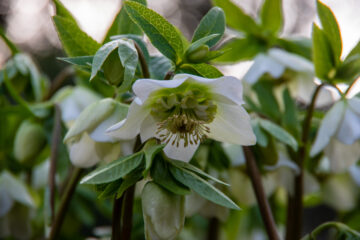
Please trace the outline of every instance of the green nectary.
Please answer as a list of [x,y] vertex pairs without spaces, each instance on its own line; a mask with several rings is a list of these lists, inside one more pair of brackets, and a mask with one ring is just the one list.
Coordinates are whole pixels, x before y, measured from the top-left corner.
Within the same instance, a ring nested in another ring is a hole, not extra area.
[[212,95],[208,87],[200,84],[186,82],[176,88],[165,88],[152,93],[149,106],[151,109],[150,113],[158,122],[158,133],[163,143],[172,141],[172,144],[179,145],[180,140],[184,140],[184,146],[191,144],[196,144],[205,138],[207,133],[209,133],[209,128],[204,125],[212,122],[215,117],[218,108],[212,99]]

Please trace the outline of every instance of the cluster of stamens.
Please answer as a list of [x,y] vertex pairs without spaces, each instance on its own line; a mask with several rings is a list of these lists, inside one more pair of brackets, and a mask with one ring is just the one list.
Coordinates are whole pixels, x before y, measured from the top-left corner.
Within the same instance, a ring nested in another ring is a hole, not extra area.
[[206,125],[213,121],[217,108],[215,104],[201,91],[197,89],[193,89],[180,92],[180,91],[167,94],[163,94],[155,100],[151,107],[151,113],[154,118],[158,120],[156,136],[160,139],[162,143],[175,145],[178,148],[183,141],[183,146],[186,147],[190,144],[191,145],[198,144],[205,139],[210,132],[210,128]]

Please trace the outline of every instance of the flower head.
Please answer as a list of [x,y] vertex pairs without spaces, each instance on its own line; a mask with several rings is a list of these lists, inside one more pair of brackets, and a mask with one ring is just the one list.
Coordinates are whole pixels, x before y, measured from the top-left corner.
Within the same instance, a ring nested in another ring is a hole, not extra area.
[[126,119],[116,124],[108,129],[108,133],[113,137],[117,139],[130,139],[135,137],[139,133],[143,142],[150,138],[155,137],[165,144],[164,152],[170,158],[186,161],[190,160],[202,140],[209,138],[225,142],[244,145],[250,145],[255,144],[256,140],[255,136],[251,128],[249,114],[240,106],[243,104],[241,83],[238,79],[231,77],[223,77],[215,79],[209,79],[187,74],[180,74],[175,76],[173,80],[168,81],[147,79],[141,79],[136,81],[133,87],[136,97],[130,106],[128,115]]

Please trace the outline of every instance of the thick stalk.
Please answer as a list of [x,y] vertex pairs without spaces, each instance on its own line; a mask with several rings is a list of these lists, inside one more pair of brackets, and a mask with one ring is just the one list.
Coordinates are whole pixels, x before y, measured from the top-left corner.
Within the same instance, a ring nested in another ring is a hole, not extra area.
[[311,123],[316,101],[321,89],[325,84],[320,84],[315,90],[313,94],[312,99],[305,118],[303,124],[301,141],[301,145],[299,149],[296,161],[300,171],[298,175],[295,176],[294,190],[294,194],[292,197],[289,193],[288,200],[288,204],[286,228],[286,240],[297,240],[301,238],[302,231],[303,209],[303,192],[304,162],[307,156],[307,146],[308,142]]
[[71,66],[64,68],[54,79],[52,82],[50,89],[48,93],[45,97],[44,100],[47,100],[51,98],[57,91],[59,89],[63,86],[65,82],[69,77],[73,76],[75,71],[74,71],[73,67],[69,67]]
[[61,137],[61,111],[60,107],[56,104],[54,105],[55,115],[55,120],[53,129],[52,134],[51,148],[50,165],[49,176],[48,176],[50,195],[50,211],[51,211],[50,215],[51,223],[54,221],[55,213],[55,189],[56,191],[55,184],[56,166],[58,155],[58,147],[60,143]]
[[137,43],[135,41],[134,44],[138,54],[141,68],[142,69],[142,73],[144,78],[150,78],[150,74],[149,72],[148,65],[147,65],[145,57],[141,49]]
[[72,170],[72,175],[68,185],[67,185],[60,203],[59,208],[52,225],[50,233],[49,240],[53,240],[57,239],[58,235],[59,234],[67,211],[69,206],[69,204],[78,183],[81,177],[83,170],[84,169],[78,168],[74,168],[73,172]]
[[170,80],[174,74],[174,72],[170,71],[168,72],[167,72],[164,78],[164,80]]
[[278,240],[280,239],[276,229],[276,225],[264,190],[262,182],[260,173],[257,167],[251,148],[243,145],[243,150],[244,152],[247,170],[253,187],[260,211],[265,227],[269,240]]
[[208,231],[207,240],[218,240],[219,236],[219,220],[215,217],[213,217],[209,219]]

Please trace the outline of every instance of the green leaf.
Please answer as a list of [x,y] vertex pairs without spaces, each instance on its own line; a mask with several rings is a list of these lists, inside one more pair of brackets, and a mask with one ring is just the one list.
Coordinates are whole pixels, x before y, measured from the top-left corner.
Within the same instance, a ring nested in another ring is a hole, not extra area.
[[118,190],[122,184],[123,180],[122,179],[118,179],[110,183],[106,184],[106,186],[104,190],[98,195],[98,199],[104,199],[112,197]]
[[202,19],[199,24],[194,33],[192,40],[192,42],[196,42],[198,40],[210,35],[214,34],[218,34],[219,35],[215,38],[207,42],[206,44],[210,47],[214,46],[222,37],[225,31],[225,16],[224,12],[221,8],[217,7],[213,7]]
[[333,13],[328,6],[325,5],[319,1],[317,1],[317,7],[318,13],[321,23],[323,30],[331,44],[331,48],[332,46],[334,60],[337,66],[340,62],[340,58],[342,50],[342,42],[339,27],[336,19]]
[[266,147],[268,144],[269,140],[265,133],[264,132],[261,128],[258,120],[256,119],[255,119],[251,121],[252,128],[256,137],[257,144],[258,144],[262,147]]
[[93,58],[91,75],[90,80],[90,81],[94,79],[97,74],[100,70],[105,61],[109,56],[119,45],[119,41],[117,40],[104,44],[99,50],[98,50]]
[[186,51],[186,54],[192,53],[193,52],[203,45],[211,40],[213,40],[213,39],[218,37],[220,35],[218,34],[212,34],[207,36],[206,36],[195,41],[190,45]]
[[213,141],[209,146],[208,161],[209,165],[211,165],[216,169],[219,171],[224,170],[228,170],[231,165],[231,161],[227,154],[225,152],[220,142]]
[[286,39],[284,39],[278,38],[275,43],[280,46],[290,53],[294,53],[303,57],[309,60],[312,60],[312,43],[311,39],[307,38]]
[[282,115],[282,121],[285,128],[294,136],[298,137],[299,135],[299,124],[300,124],[297,117],[296,108],[296,104],[294,100],[291,96],[289,91],[290,90],[286,88],[283,92],[283,96],[282,96],[284,104],[284,112]]
[[167,57],[172,61],[176,63],[180,62],[183,54],[183,42],[180,34],[177,29],[164,18],[160,15],[154,11],[146,7],[141,4],[134,2],[126,2],[124,5],[125,9],[133,21],[138,24],[149,38],[152,43],[161,53]]
[[[107,42],[111,40],[110,36],[125,34],[129,34],[142,35],[142,30],[131,20],[124,7],[122,6],[119,12],[114,19],[111,26],[108,31],[104,40],[104,42]],[[147,5],[145,0],[127,0],[137,2],[145,6]]]
[[259,81],[253,85],[253,88],[257,94],[257,97],[261,107],[259,108],[261,109],[260,113],[265,115],[274,120],[279,120],[281,116],[280,112],[280,108],[273,91],[273,85],[268,81]]
[[335,80],[336,78],[337,82],[349,82],[359,77],[360,73],[360,55],[353,55],[352,57],[348,58],[339,66],[337,70]]
[[130,34],[124,34],[120,35],[116,35],[111,37],[111,40],[123,39],[125,38],[130,39],[137,43],[141,50],[147,62],[151,61],[150,60],[150,56],[149,53],[147,49],[146,43],[143,41],[143,37],[138,35]]
[[119,198],[122,196],[127,189],[135,184],[140,180],[142,179],[142,170],[144,169],[134,169],[136,170],[132,172],[125,177],[122,182],[119,189],[117,191],[117,196],[115,197]]
[[186,195],[191,193],[190,189],[179,182],[170,174],[169,166],[167,162],[163,159],[159,157],[155,159],[153,166],[151,169],[151,176],[155,182],[169,191],[175,194],[182,195]]
[[331,46],[329,41],[326,35],[318,26],[314,24],[313,27],[313,31],[312,35],[313,41],[313,60],[315,68],[316,76],[323,80],[327,80],[331,78],[331,74],[328,74],[332,71],[330,70],[335,70],[335,66],[333,54]]
[[351,57],[356,55],[360,55],[360,40],[351,51],[348,55],[345,60]]
[[226,23],[232,28],[242,32],[249,33],[259,33],[260,29],[253,18],[243,12],[243,10],[229,0],[213,0],[214,4],[219,7],[222,8],[225,13],[226,19]]
[[172,65],[168,58],[167,58],[163,56],[152,56],[150,59],[149,69],[151,76],[151,78],[156,79],[164,79],[164,78],[166,74],[172,67]]
[[203,197],[219,205],[233,209],[240,210],[240,208],[228,197],[212,185],[202,178],[191,171],[183,168],[179,168],[174,166],[175,165],[170,165],[170,170],[175,179],[182,183],[196,192]]
[[57,59],[74,65],[87,68],[91,68],[91,67],[93,60],[94,56],[80,56],[78,57],[58,57]]
[[275,124],[268,120],[263,119],[259,119],[259,122],[261,127],[275,138],[285,144],[289,145],[293,150],[297,151],[298,147],[298,146],[297,142],[294,137],[287,132],[287,131]]
[[280,0],[265,0],[265,1],[263,5],[261,13],[261,17],[262,27],[263,27],[271,32],[276,34],[277,33],[281,30],[283,24],[282,7],[282,1]]
[[147,141],[143,149],[145,156],[145,166],[144,177],[152,165],[152,163],[155,156],[155,155],[163,149],[165,145],[159,145],[155,139],[153,139],[148,141]]
[[266,50],[266,43],[262,42],[257,39],[250,36],[245,37],[247,38],[236,38],[232,39],[224,44],[220,49],[221,50],[225,52],[222,56],[218,57],[214,60],[214,62],[219,63],[232,63],[240,61],[249,60],[255,57],[258,53],[263,52]]
[[138,53],[136,49],[132,40],[121,40],[119,45],[118,48],[118,54],[120,58],[121,63],[124,68],[123,81],[118,91],[122,92],[126,91],[131,88],[132,81],[134,77],[135,73],[138,63]]
[[200,169],[189,163],[177,160],[172,160],[171,163],[172,164],[179,168],[183,168],[191,171],[204,178],[208,180],[211,180],[215,182],[226,186],[230,186],[229,184],[222,181],[206,173]]
[[136,168],[140,165],[143,159],[144,153],[142,152],[138,152],[127,157],[121,157],[121,158],[98,168],[88,174],[81,180],[80,184],[98,184],[111,182],[123,177]]
[[201,63],[197,64],[183,64],[180,69],[189,69],[195,71],[196,73],[197,74],[206,78],[218,78],[223,76],[223,74],[215,67],[211,65],[204,63]]

